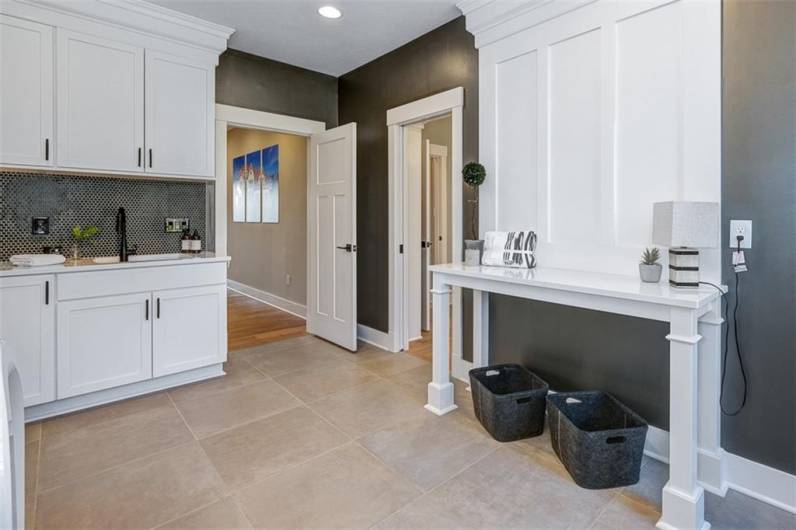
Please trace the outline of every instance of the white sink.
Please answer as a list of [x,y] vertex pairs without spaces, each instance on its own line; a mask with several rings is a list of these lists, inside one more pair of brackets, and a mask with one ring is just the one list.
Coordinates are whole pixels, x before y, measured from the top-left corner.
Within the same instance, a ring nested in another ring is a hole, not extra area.
[[[165,254],[137,255],[129,255],[129,262],[138,262],[161,261],[192,259],[195,257],[194,255],[177,253],[169,253]],[[93,262],[97,264],[108,264],[119,263],[119,256],[107,256],[105,257],[97,257],[93,258]]]

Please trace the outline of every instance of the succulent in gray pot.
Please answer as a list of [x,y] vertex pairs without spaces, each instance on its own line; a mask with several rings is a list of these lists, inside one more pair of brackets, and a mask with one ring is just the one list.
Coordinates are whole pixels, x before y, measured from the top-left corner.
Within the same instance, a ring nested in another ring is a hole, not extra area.
[[465,264],[477,266],[480,265],[484,247],[484,241],[479,239],[477,230],[478,214],[479,186],[483,184],[486,176],[486,170],[482,164],[475,162],[470,162],[463,167],[462,171],[463,181],[473,189],[473,199],[469,201],[472,206],[471,229],[472,239],[466,239],[464,242],[465,256]]
[[658,248],[652,247],[654,248],[646,248],[642,255],[642,260],[639,264],[639,270],[641,281],[649,283],[658,283],[660,280],[662,272],[662,265],[658,262],[660,259],[660,252]]

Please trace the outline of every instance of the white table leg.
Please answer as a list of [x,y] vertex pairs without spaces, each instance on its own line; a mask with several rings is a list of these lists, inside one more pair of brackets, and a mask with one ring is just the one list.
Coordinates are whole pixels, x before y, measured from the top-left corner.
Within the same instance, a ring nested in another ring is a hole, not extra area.
[[698,324],[695,312],[684,308],[672,308],[670,334],[666,336],[670,343],[670,471],[669,480],[663,490],[663,504],[661,517],[656,526],[662,529],[695,530],[706,530],[711,526],[704,519],[704,490],[697,482],[697,452],[698,396],[697,392],[698,372],[698,347],[701,337],[698,333]]
[[489,293],[485,291],[481,291],[473,290],[473,368],[479,368],[485,366],[489,363]]
[[454,403],[454,387],[450,380],[449,357],[449,300],[451,293],[450,286],[443,281],[436,272],[433,276],[433,287],[432,292],[433,298],[432,371],[432,381],[428,386],[428,402],[424,407],[437,415],[442,415],[458,408]]
[[699,333],[703,338],[699,345],[698,377],[699,383],[698,480],[703,487],[715,494],[724,496],[727,491],[724,463],[724,454],[721,443],[720,381],[721,375],[721,333],[723,320],[721,314],[721,300],[717,300],[709,312],[699,321]]

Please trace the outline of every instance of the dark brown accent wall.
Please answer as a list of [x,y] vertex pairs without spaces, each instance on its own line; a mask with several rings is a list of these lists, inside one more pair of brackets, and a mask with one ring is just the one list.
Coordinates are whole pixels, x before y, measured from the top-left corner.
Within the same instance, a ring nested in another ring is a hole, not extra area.
[[[796,65],[796,1],[751,2],[747,0],[725,0],[723,7],[723,171],[722,186],[723,242],[728,241],[729,219],[753,219],[753,247],[746,255],[750,270],[741,277],[741,307],[739,315],[742,348],[750,381],[748,405],[738,416],[724,417],[722,442],[725,450],[791,473],[796,473],[796,237]],[[731,408],[738,403],[741,389],[739,373],[731,348],[727,374],[727,406]],[[730,267],[730,249],[724,248],[724,283],[730,284],[734,296],[734,275]]]
[[216,102],[229,105],[293,116],[325,122],[328,129],[337,125],[337,81],[335,77],[268,59],[236,50],[229,49],[221,55],[216,74]]
[[[458,86],[464,87],[465,99],[463,114],[463,158],[465,162],[477,159],[478,149],[477,141],[478,63],[473,37],[464,28],[464,18],[460,17],[423,36],[341,77],[338,86],[340,123],[357,122],[357,139],[358,277],[358,319],[361,324],[386,332],[388,328],[388,186],[386,110]],[[469,190],[465,189],[465,199],[470,199]]]

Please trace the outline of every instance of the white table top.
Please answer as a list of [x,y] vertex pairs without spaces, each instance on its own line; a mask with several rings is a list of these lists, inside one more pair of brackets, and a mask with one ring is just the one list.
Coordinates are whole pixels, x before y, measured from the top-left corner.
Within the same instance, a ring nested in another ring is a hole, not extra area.
[[440,273],[451,276],[481,280],[491,281],[608,297],[663,305],[696,309],[706,306],[718,298],[719,294],[714,287],[705,285],[695,289],[676,289],[663,282],[655,284],[641,282],[637,276],[633,276],[551,268],[536,268],[532,269],[484,266],[468,266],[461,263],[450,263],[431,266],[430,270],[434,273]]

